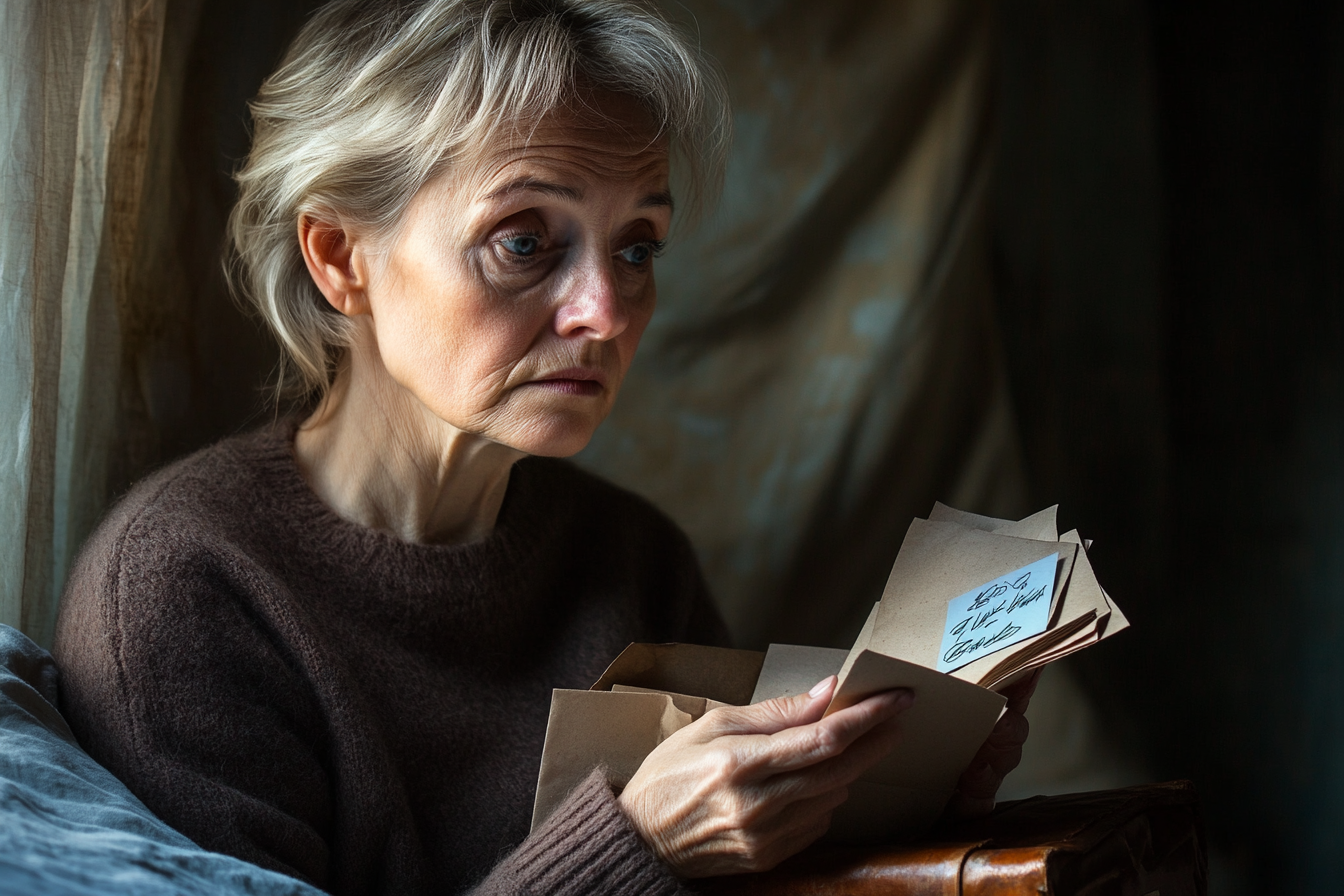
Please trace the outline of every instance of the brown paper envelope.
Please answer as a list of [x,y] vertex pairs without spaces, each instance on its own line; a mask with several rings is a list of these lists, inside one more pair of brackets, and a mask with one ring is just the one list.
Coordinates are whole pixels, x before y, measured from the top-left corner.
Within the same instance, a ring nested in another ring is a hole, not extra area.
[[[1089,627],[1049,652],[1036,657],[1020,671],[1027,672],[1064,658],[1085,648],[1104,640],[1108,635],[1106,629],[1109,622],[1115,619],[1115,612],[1110,615],[1097,620]],[[1018,676],[1004,676],[991,683],[984,683],[984,686],[997,690],[1001,690]]]
[[902,739],[890,754],[862,776],[863,780],[939,794],[946,801],[960,776],[992,730],[1006,703],[1004,696],[923,666],[865,650],[861,653],[838,688],[827,713],[832,713],[877,693],[901,686],[915,691],[915,703],[901,715]]
[[883,784],[861,779],[850,784],[848,800],[833,812],[831,826],[821,842],[850,846],[888,844],[920,837],[932,827],[941,814],[949,798],[949,793]]
[[[1098,582],[1097,587],[1106,606],[1109,611],[1109,618],[1099,613],[1102,620],[1099,630],[1101,640],[1109,637],[1129,627],[1130,624],[1124,614]],[[1083,555],[1089,552],[1093,543],[1092,539],[1086,539],[1077,534],[1077,530],[1073,530],[1065,536],[1077,536],[1076,540],[1080,541],[1083,547]],[[1092,581],[1096,581],[1089,559],[1087,565]]]
[[1102,588],[1102,593],[1111,609],[1111,613],[1106,625],[1101,634],[1102,639],[1107,638],[1129,627],[1130,623],[1118,606],[1110,599],[1109,594]]
[[1060,554],[1061,566],[1056,576],[1055,603],[1061,598],[1078,548],[1074,544],[1031,540],[968,529],[956,524],[914,520],[900,549],[881,600],[869,648],[875,651],[936,669],[949,601],[1002,575],[1021,568],[1054,553]]
[[928,516],[929,521],[954,523],[969,528],[991,532],[1014,521],[995,518],[960,510],[936,501]]
[[691,716],[692,721],[697,720],[710,710],[729,705],[707,698],[618,684],[611,686],[611,692],[661,694],[671,698],[674,706],[683,712]]
[[1004,520],[958,510],[937,501],[928,517],[929,521],[955,523],[970,528],[1018,537],[1057,542],[1058,537],[1056,524],[1058,505],[1047,508],[1019,521]]
[[[954,522],[999,534],[1045,541],[1071,541],[1076,544],[1082,542],[1077,537],[1060,539],[1057,530],[1057,504],[1016,522],[1006,521],[955,510],[939,503],[930,515],[930,520]],[[989,686],[986,676],[981,672],[994,662],[990,657],[983,657],[973,665],[977,668],[971,672],[966,672],[967,667],[953,672],[966,680]],[[1067,624],[1072,614],[1062,611],[1063,600],[1056,600],[1052,606],[1050,627]],[[1056,591],[1057,596],[1062,597],[1067,591]]]
[[1067,638],[1061,639],[1058,643],[1045,647],[1038,651],[1037,658],[1044,658],[1048,657],[1061,658],[1096,643],[1100,640],[1100,632],[1105,622],[1106,617],[1093,617],[1090,613],[1080,620],[1084,623],[1070,632]]
[[[1022,668],[1038,668],[1090,646],[1129,626],[1128,621],[1099,584],[1085,549],[1079,551],[1068,591],[1065,596],[1065,608],[1061,611],[1059,626],[1064,626],[1069,618],[1079,614],[1085,616],[1095,613],[1095,621],[1059,644],[1034,643],[1040,654]],[[978,678],[978,683],[988,687],[1001,687],[996,682],[1010,676],[1010,671],[998,670]],[[1082,545],[1086,542],[1075,529],[1064,535],[1060,540]],[[1022,644],[1034,644],[1030,640]]]
[[1009,535],[1023,539],[1034,539],[1040,541],[1059,541],[1059,527],[1054,523],[1059,513],[1059,504],[1035,512],[1021,520],[1000,520],[995,517],[966,512],[935,501],[929,516],[930,523],[955,523],[970,529],[979,529],[983,532],[996,532],[1000,535]]
[[[1019,668],[1028,669],[1035,669],[1063,659],[1072,654],[1098,643],[1100,639],[1094,622],[1088,629],[1080,633],[1074,638],[1050,651],[1036,656]],[[1008,674],[1001,674],[996,679],[1000,681],[1008,679]]]
[[864,625],[853,646],[850,650],[840,670],[837,674],[841,682],[845,679],[860,654],[870,646],[880,606],[880,603],[875,603]]
[[688,644],[636,644],[629,646],[616,658],[593,686],[591,690],[607,690],[616,683],[669,692],[707,697],[722,703],[742,705],[749,703],[765,657],[765,653]]
[[[1048,655],[1057,660],[1096,641],[1078,641],[1078,635],[1097,620],[1104,619],[1112,609],[1097,581],[1085,551],[1078,550],[1065,592],[1052,620],[1052,627],[1045,632],[1019,642],[975,661],[952,672],[956,677],[987,687],[994,687],[996,682],[1012,676],[1021,669],[1038,667],[1037,658]],[[1082,540],[1075,529],[1061,537],[1061,542],[1080,546]],[[1071,649],[1061,650],[1071,644]]]
[[596,767],[604,764],[615,787],[624,786],[650,752],[667,737],[692,721],[690,715],[676,708],[670,696],[661,694],[556,689],[553,694],[537,787],[532,826],[534,831],[580,782]]
[[991,684],[990,689],[1001,692],[1010,686],[1028,675],[1033,670],[1029,669],[1024,669],[1018,671],[1011,675],[996,681]]
[[1048,541],[1058,541],[1057,515],[1058,505],[1054,505],[1019,521],[995,528],[993,532],[1017,537]]
[[770,644],[751,701],[755,703],[770,699],[806,693],[817,683],[831,675],[838,675],[850,652],[839,649],[793,645]]
[[1104,615],[1113,609],[1097,579],[1086,550],[1082,546],[1083,540],[1076,529],[1062,535],[1060,541],[1079,545],[1070,587],[1072,594],[1069,604],[1077,610],[1094,609],[1099,617]]
[[1066,657],[1079,650],[1096,643],[1100,639],[1094,639],[1090,643],[1082,645],[1073,649],[1037,658],[1027,665],[1018,669],[1010,675],[1006,675],[993,681],[988,687],[1001,692],[1012,684],[1034,671]]
[[[1097,618],[1090,610],[1086,615],[1073,619],[1027,641],[1021,642],[1024,648],[1016,652],[1006,650],[983,658],[975,663],[951,673],[957,677],[994,690],[999,689],[998,683],[1010,678],[1022,669],[1035,668],[1096,643]],[[987,669],[978,665],[983,661],[997,661]]]
[[1073,567],[1080,551],[1075,547],[1067,559],[1064,551],[1060,551],[1057,565],[1056,580],[1050,610],[1048,627],[1053,627],[1060,621],[1065,602],[1065,598],[1072,581]]

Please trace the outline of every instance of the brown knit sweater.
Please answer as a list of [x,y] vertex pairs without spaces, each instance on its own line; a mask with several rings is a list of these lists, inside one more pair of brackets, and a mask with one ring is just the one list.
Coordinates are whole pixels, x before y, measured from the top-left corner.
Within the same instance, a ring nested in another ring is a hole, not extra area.
[[132,489],[86,545],[64,597],[54,654],[63,671],[62,708],[84,746],[161,817],[203,846],[301,877],[338,894],[458,893],[477,885],[481,893],[642,894],[677,892],[678,882],[644,847],[599,774],[588,779],[536,836],[527,835],[552,688],[584,688],[631,641],[723,642],[725,635],[684,535],[648,504],[561,461],[528,458],[515,465],[495,531],[485,542],[464,546],[413,545],[338,518],[305,484],[292,454],[292,425],[224,441],[165,469]]

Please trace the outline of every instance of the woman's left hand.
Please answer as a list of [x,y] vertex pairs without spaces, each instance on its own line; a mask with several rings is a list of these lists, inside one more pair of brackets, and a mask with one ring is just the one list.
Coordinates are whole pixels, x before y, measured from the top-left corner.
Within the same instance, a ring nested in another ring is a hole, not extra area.
[[1036,671],[1002,691],[1008,699],[1005,711],[988,738],[959,780],[957,791],[949,802],[947,813],[954,817],[973,817],[986,814],[995,808],[996,794],[1004,779],[1021,761],[1022,747],[1028,737],[1029,725],[1024,714],[1043,670]]

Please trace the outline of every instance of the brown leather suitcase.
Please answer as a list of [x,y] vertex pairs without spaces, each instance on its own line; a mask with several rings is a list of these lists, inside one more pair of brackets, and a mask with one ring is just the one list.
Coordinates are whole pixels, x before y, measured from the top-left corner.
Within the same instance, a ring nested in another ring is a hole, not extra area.
[[1204,833],[1197,797],[1191,782],[1182,781],[1095,792],[1036,798],[1000,804],[988,817],[943,826],[920,844],[857,849],[813,847],[768,873],[721,878],[700,882],[702,893],[790,896],[1054,896],[1206,896],[1207,862]]

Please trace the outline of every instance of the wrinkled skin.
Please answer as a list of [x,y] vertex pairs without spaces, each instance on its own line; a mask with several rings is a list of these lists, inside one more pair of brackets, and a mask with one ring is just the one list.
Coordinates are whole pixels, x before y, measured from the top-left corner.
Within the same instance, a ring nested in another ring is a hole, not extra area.
[[822,718],[837,681],[833,675],[807,694],[747,706],[716,709],[664,741],[648,756],[619,798],[623,809],[660,858],[682,876],[697,877],[766,870],[815,841],[828,830],[832,811],[847,799],[849,785],[893,748],[900,738],[899,714],[914,702],[909,690],[888,691]]

